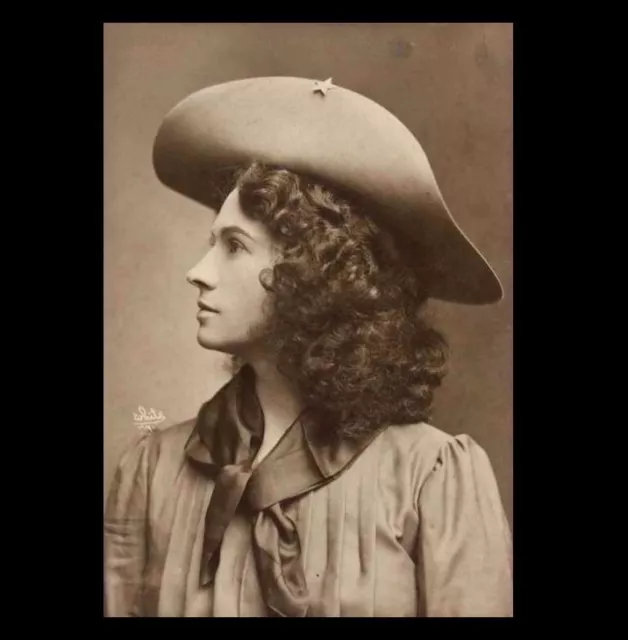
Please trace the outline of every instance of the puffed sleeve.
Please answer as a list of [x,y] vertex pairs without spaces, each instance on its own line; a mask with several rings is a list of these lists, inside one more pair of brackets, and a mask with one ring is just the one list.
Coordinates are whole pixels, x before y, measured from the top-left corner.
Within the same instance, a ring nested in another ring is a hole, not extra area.
[[131,444],[123,454],[118,464],[107,499],[104,520],[104,563],[105,617],[130,617],[141,616],[141,597],[143,573],[145,565],[146,552],[147,499],[154,447],[151,447],[151,436],[147,435]]
[[511,531],[505,515],[493,469],[485,451],[469,436],[458,436],[442,446],[432,470],[420,489],[418,500],[420,535],[418,539],[417,585],[420,596],[419,615],[427,617],[512,617],[512,552]]

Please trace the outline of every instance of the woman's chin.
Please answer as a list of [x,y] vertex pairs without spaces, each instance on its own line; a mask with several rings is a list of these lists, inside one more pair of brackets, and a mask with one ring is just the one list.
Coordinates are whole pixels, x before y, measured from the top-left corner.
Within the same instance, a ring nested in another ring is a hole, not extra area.
[[219,349],[221,345],[220,341],[216,340],[215,337],[205,335],[202,330],[197,333],[197,341],[200,346],[206,349],[217,350]]
[[231,354],[232,350],[230,347],[228,342],[219,340],[214,336],[205,335],[201,329],[197,335],[197,341],[199,345],[205,349],[210,350],[222,352],[227,354]]

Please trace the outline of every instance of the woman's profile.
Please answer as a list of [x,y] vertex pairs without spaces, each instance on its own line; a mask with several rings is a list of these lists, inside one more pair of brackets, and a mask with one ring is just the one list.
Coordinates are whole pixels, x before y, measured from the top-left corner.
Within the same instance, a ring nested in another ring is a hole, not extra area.
[[154,141],[153,160],[157,176],[167,187],[214,210],[205,256],[187,272],[188,282],[198,289],[198,344],[232,356],[233,376],[190,420],[144,436],[122,455],[108,498],[105,517],[105,615],[153,617],[505,617],[512,616],[511,535],[490,461],[482,448],[468,435],[451,436],[430,424],[433,398],[447,371],[447,342],[424,314],[430,298],[469,305],[497,303],[504,294],[497,276],[450,215],[420,143],[396,117],[369,98],[331,83],[298,78],[264,77],[227,82],[198,91],[174,107],[164,120]]

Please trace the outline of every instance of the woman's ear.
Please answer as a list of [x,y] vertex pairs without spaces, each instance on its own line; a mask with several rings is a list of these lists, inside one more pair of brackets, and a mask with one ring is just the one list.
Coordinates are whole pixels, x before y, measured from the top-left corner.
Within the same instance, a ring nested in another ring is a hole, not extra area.
[[259,275],[259,279],[260,283],[265,290],[271,292],[273,291],[273,269],[269,268],[264,268]]

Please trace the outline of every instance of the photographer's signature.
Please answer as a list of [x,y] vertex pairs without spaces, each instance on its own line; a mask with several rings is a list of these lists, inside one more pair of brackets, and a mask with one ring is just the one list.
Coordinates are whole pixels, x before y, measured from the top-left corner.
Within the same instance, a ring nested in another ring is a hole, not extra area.
[[166,419],[162,411],[156,411],[153,407],[148,411],[142,406],[138,406],[138,413],[133,412],[134,422],[135,426],[139,429],[146,432],[153,432],[158,424],[159,424]]

